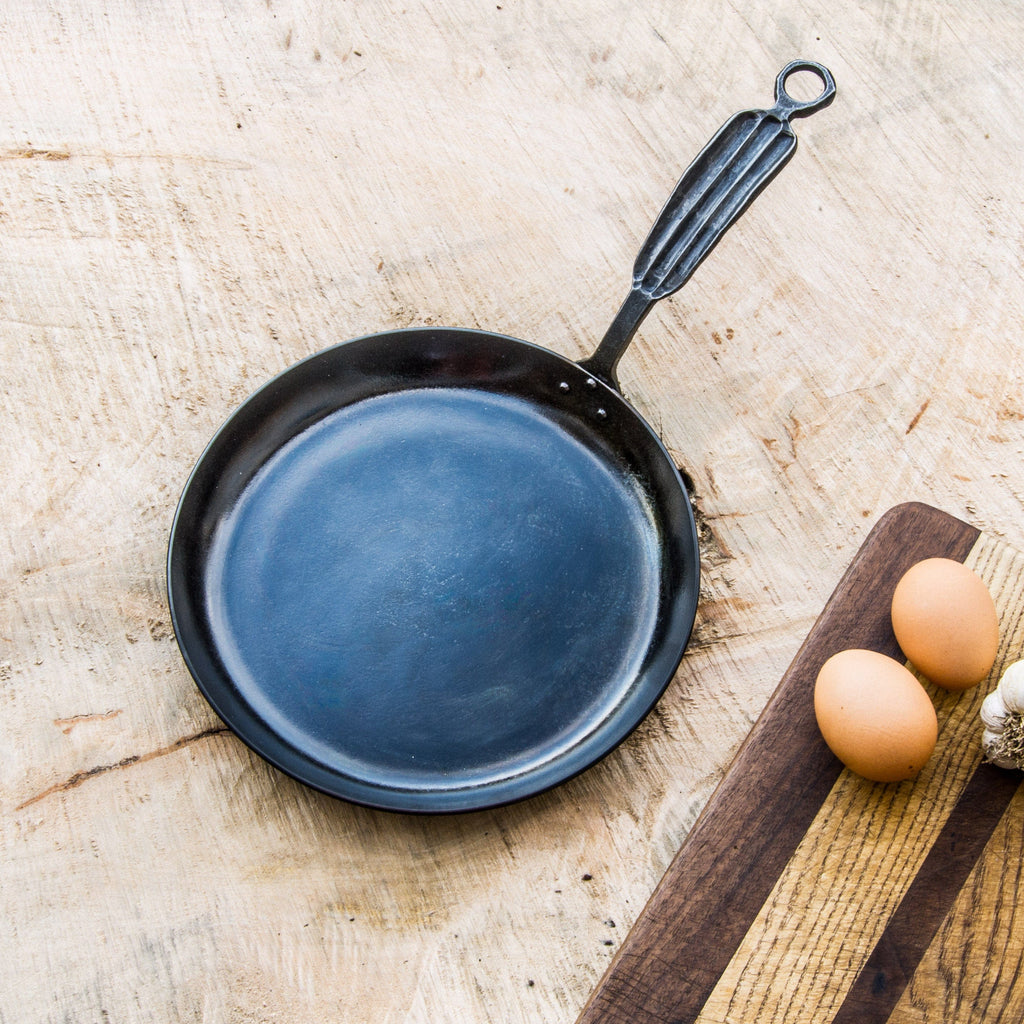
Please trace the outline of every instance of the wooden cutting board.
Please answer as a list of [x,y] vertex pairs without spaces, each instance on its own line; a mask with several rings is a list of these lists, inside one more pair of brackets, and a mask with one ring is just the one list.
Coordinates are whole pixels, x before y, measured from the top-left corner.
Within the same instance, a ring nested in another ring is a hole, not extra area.
[[[1024,1010],[1024,775],[981,763],[979,707],[1006,665],[1024,656],[1024,555],[935,508],[915,503],[895,507],[878,522],[834,592],[763,713],[586,1006],[578,1024],[831,1022],[835,1023],[1021,1021]],[[936,752],[916,780],[888,785],[870,783],[845,770],[823,743],[815,723],[812,695],[817,670],[830,655],[847,647],[867,647],[904,660],[892,632],[888,609],[896,581],[911,564],[936,555],[968,563],[986,581],[1000,611],[1001,647],[991,678],[962,696],[926,684],[937,708],[940,730]]]

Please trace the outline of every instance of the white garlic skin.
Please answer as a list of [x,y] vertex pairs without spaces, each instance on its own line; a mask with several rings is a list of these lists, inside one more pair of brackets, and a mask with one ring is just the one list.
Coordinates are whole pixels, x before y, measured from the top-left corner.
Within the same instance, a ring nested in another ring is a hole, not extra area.
[[997,688],[986,696],[980,708],[980,717],[987,733],[998,735],[1004,731],[1006,718],[1008,711],[1000,692]]
[[997,691],[1007,712],[1019,714],[1024,714],[1024,661],[1017,661],[1010,665],[1003,674],[1000,680]]

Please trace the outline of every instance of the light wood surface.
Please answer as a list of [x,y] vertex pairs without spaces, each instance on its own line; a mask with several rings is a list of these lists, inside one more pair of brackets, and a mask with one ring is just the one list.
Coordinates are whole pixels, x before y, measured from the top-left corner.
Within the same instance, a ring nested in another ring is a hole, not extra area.
[[[142,4],[19,0],[0,11],[0,421],[6,452],[0,601],[0,898],[6,939],[0,963],[0,1022],[573,1022],[873,523],[889,506],[913,498],[944,509],[1018,548],[1024,547],[1023,168],[1024,9],[1016,0],[710,4],[605,0],[398,3],[181,0]],[[797,56],[826,63],[839,83],[836,103],[801,124],[798,154],[680,293],[652,312],[619,369],[625,390],[694,480],[705,567],[694,645],[654,715],[608,760],[559,790],[508,809],[454,818],[408,818],[365,811],[306,791],[249,754],[204,705],[177,653],[164,600],[165,540],[181,485],[214,429],[266,377],[330,343],[386,327],[439,323],[495,329],[579,357],[590,353],[625,293],[634,254],[678,174],[722,122],[739,109],[769,105],[776,72]]]

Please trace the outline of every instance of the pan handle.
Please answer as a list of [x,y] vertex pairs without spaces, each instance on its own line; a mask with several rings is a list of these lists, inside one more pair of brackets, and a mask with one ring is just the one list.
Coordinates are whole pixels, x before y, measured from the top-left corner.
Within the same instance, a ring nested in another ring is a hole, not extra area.
[[[837,88],[827,68],[813,61],[795,60],[782,69],[775,84],[775,105],[770,109],[739,112],[720,129],[683,174],[658,217],[635,262],[631,290],[593,355],[580,363],[584,370],[619,390],[615,367],[654,302],[679,290],[728,229],[791,158],[798,142],[789,120],[814,113],[832,102]],[[814,99],[804,101],[793,98],[786,90],[787,79],[799,72],[811,72],[821,80],[822,90]]]

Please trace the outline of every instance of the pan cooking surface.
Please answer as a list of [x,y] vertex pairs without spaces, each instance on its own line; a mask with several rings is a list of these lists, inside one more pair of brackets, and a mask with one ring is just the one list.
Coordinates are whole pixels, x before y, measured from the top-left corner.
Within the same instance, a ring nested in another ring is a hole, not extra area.
[[439,789],[482,785],[538,766],[573,745],[627,696],[655,632],[659,604],[660,538],[648,502],[635,483],[523,399],[471,389],[433,388],[399,391],[338,410],[290,440],[260,469],[216,529],[206,569],[205,599],[212,635],[229,674],[250,707],[286,741],[330,768],[387,786]]

